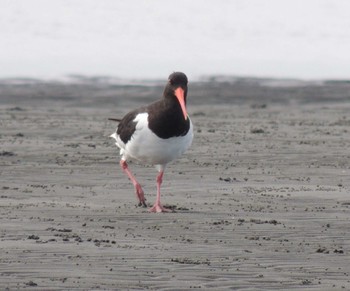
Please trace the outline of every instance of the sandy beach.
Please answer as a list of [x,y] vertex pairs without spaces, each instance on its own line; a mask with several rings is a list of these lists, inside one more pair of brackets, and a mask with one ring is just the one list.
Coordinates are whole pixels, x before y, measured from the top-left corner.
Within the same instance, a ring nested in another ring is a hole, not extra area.
[[[130,110],[160,98],[165,81],[124,83],[110,78],[87,78],[76,76],[68,81],[44,81],[29,79],[0,79],[0,290],[290,290],[350,290],[349,262],[350,258],[350,81],[312,81],[219,77],[213,77],[189,83],[188,110],[195,128],[195,137],[191,148],[182,158],[169,164],[164,176],[162,202],[174,209],[175,213],[159,214],[148,213],[147,209],[138,207],[132,185],[119,167],[119,153],[109,136],[117,127],[108,117],[121,117]],[[148,203],[153,203],[156,196],[156,170],[152,167],[131,163],[130,167],[143,185]]]

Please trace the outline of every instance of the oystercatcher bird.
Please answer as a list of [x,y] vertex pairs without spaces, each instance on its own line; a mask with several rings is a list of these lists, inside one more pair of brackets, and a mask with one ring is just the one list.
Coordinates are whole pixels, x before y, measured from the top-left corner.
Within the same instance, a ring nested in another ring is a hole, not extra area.
[[151,212],[167,212],[171,210],[163,207],[160,200],[161,196],[160,190],[166,165],[171,161],[179,157],[190,147],[193,137],[193,126],[186,109],[187,88],[188,80],[185,74],[181,72],[174,72],[169,76],[168,81],[165,87],[162,99],[144,107],[139,108],[128,113],[121,120],[117,119],[109,119],[120,122],[115,132],[110,136],[116,140],[116,144],[120,149],[121,160],[120,161],[120,166],[134,185],[136,194],[139,201],[139,206],[147,206],[145,201],[144,192],[139,183],[129,169],[127,162],[129,160],[135,160],[141,163],[155,165],[158,172],[156,180],[157,184],[157,195],[155,203],[149,210]]

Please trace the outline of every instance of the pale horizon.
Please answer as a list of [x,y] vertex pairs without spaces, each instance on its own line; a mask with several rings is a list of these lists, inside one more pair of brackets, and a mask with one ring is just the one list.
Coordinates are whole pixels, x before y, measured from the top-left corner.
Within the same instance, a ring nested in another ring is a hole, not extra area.
[[213,75],[226,75],[260,77],[310,79],[350,79],[350,31],[344,28],[350,27],[350,19],[347,14],[350,9],[350,2],[343,0],[334,1],[330,0],[287,1],[269,0],[265,1],[251,0],[189,1],[181,0],[176,2],[155,0],[112,1],[76,0],[71,1],[59,0],[47,1],[41,0],[19,1],[0,1],[1,6],[0,17],[1,52],[0,57],[0,78],[18,77],[41,78],[57,78],[75,74],[89,76],[110,76],[126,79],[163,79],[173,71],[183,71],[192,79]]

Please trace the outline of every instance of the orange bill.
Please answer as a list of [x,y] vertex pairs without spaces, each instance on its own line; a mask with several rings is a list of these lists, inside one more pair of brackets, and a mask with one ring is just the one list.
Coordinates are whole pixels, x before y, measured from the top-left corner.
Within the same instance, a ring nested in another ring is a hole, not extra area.
[[175,95],[177,98],[180,104],[184,117],[185,120],[187,120],[188,116],[186,108],[185,99],[185,94],[184,90],[180,87],[175,90]]

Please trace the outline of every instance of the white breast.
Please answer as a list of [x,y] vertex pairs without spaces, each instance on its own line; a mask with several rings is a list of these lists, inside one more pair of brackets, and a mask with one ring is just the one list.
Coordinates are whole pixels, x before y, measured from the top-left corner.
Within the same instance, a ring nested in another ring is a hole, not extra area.
[[148,127],[148,113],[142,113],[135,116],[134,122],[137,122],[135,131],[130,140],[125,144],[116,133],[110,136],[116,139],[116,144],[120,149],[120,153],[123,159],[127,160],[131,159],[139,161],[143,163],[155,165],[164,165],[173,160],[181,156],[191,145],[193,137],[193,128],[191,120],[190,123],[190,128],[188,132],[185,136],[174,137],[166,139],[158,138]]

